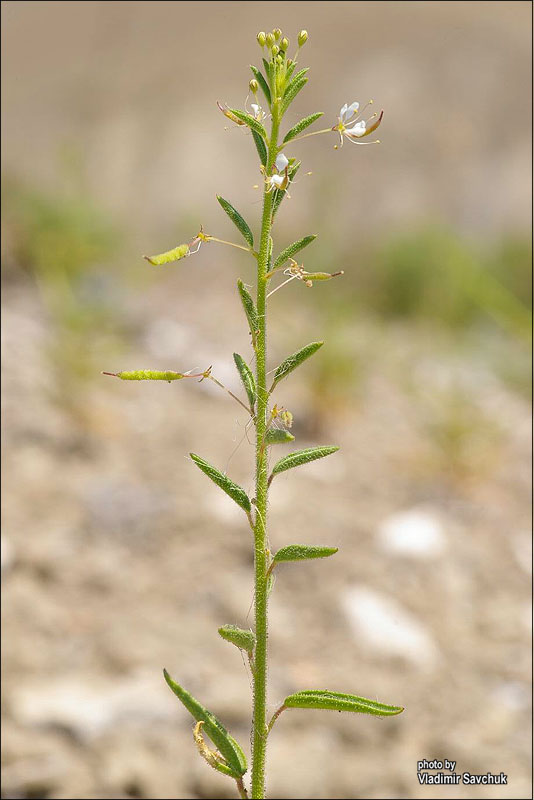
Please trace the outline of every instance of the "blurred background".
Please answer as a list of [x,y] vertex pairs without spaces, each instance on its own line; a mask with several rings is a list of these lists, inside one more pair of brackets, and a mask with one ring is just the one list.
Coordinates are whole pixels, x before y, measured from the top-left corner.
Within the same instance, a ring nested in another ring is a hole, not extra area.
[[[187,452],[196,451],[250,490],[253,458],[245,413],[210,382],[123,383],[100,373],[128,369],[206,369],[239,393],[231,352],[252,356],[235,280],[254,281],[247,255],[213,244],[177,265],[154,269],[140,258],[190,240],[200,228],[225,239],[238,236],[215,200],[216,192],[232,201],[257,231],[261,182],[253,141],[218,113],[216,100],[243,108],[252,64],[261,61],[255,34],[279,25],[294,43],[299,28],[310,32],[300,63],[310,67],[310,82],[288,113],[288,125],[319,109],[333,125],[343,102],[374,100],[385,112],[379,146],[334,148],[335,136],[312,137],[287,149],[304,164],[275,224],[276,248],[310,232],[321,235],[302,255],[306,270],[346,271],[344,277],[309,289],[294,281],[270,300],[270,367],[311,340],[326,339],[324,348],[279,388],[276,400],[294,413],[295,446],[340,443],[336,456],[290,473],[273,485],[270,510],[272,549],[295,542],[338,546],[334,559],[280,568],[271,600],[269,701],[273,711],[287,693],[324,686],[406,706],[405,714],[391,720],[296,710],[283,714],[270,737],[268,790],[270,798],[530,797],[530,234],[531,4],[527,2],[8,2],[2,2],[3,216],[2,224],[4,461],[3,482],[3,795],[7,798],[206,798],[235,796],[235,784],[209,769],[194,753],[190,718],[162,681],[162,666],[219,716],[242,743],[249,743],[250,681],[239,653],[216,634],[221,624],[252,625],[251,537],[238,508],[189,463]],[[422,759],[455,759],[458,771],[507,773],[506,787],[420,787],[415,766]]]

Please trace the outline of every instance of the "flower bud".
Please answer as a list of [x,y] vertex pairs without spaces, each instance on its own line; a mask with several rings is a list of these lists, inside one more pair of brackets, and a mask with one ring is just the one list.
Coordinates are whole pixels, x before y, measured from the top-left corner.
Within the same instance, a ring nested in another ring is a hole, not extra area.
[[273,34],[275,38],[275,39],[277,42],[280,38],[282,34],[282,33],[281,29],[277,28],[276,28],[274,29],[273,30]]
[[249,89],[251,93],[255,95],[257,93],[259,86],[259,85],[256,79],[251,79],[249,83]]
[[271,48],[273,46],[275,42],[275,38],[273,34],[274,33],[270,33],[266,34],[265,40],[267,47]]
[[281,42],[280,45],[281,49],[285,51],[289,48],[289,43],[290,45],[289,39],[286,37],[284,37]]
[[256,38],[258,42],[261,47],[264,47],[266,42],[266,36],[265,32],[262,31],[258,33]]
[[301,47],[305,44],[308,39],[308,34],[306,30],[302,30],[299,32],[298,39],[298,43],[299,47]]
[[271,49],[271,54],[272,52],[273,57],[275,57],[279,54],[280,50],[279,46],[275,44]]

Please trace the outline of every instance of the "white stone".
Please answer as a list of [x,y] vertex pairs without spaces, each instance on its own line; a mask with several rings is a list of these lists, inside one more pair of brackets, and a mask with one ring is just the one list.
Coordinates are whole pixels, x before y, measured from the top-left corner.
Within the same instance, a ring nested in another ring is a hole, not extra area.
[[438,658],[438,650],[433,638],[422,622],[405,609],[395,600],[364,586],[354,586],[345,590],[341,597],[341,604],[349,622],[355,639],[359,644],[388,655],[400,657],[423,669],[430,668],[435,664]]
[[394,514],[385,519],[380,525],[377,532],[378,541],[382,549],[390,553],[418,559],[431,559],[441,556],[446,548],[446,537],[439,519],[435,513],[429,509],[419,508],[414,508],[409,510]]

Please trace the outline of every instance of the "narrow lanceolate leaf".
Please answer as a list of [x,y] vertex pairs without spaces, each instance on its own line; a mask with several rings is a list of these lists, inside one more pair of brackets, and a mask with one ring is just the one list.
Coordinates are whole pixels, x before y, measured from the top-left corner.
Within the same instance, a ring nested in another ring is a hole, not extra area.
[[226,200],[217,194],[218,202],[241,233],[251,248],[253,248],[253,235],[248,225],[238,211]]
[[246,759],[242,749],[236,741],[228,732],[216,716],[205,708],[189,693],[172,679],[165,669],[164,676],[167,683],[173,692],[181,701],[190,714],[198,721],[203,721],[202,732],[208,736],[224,758],[233,777],[240,778],[247,770]]
[[158,255],[150,256],[143,256],[143,258],[153,265],[161,265],[177,261],[189,255],[190,249],[188,244],[182,244],[169,251]]
[[379,716],[391,716],[399,714],[403,711],[404,707],[384,704],[353,695],[325,690],[308,690],[292,694],[284,700],[284,707],[289,708],[305,708],[355,712]]
[[294,242],[282,251],[277,257],[274,263],[273,267],[276,268],[281,266],[298,252],[315,240],[316,235],[308,235]]
[[249,514],[251,510],[251,505],[250,500],[244,490],[232,481],[225,475],[197,455],[190,453],[191,458],[199,468],[203,472],[238,504],[242,508]]
[[323,116],[323,112],[317,112],[306,117],[301,120],[294,126],[289,130],[284,138],[283,142],[286,143],[298,136],[308,127],[311,125],[322,116]]
[[293,442],[295,438],[289,431],[281,429],[274,429],[269,429],[265,435],[265,442],[267,445],[282,444]]
[[265,72],[265,75],[270,85],[272,81],[272,66],[270,62],[269,62],[264,58],[262,58],[262,60]]
[[338,548],[332,547],[319,546],[297,545],[296,544],[287,546],[279,550],[275,555],[273,561],[276,562],[282,562],[304,560],[322,558],[328,557],[338,552]]
[[238,280],[238,289],[249,326],[253,340],[255,343],[256,334],[258,327],[258,317],[256,308],[252,299],[249,293],[241,280]]
[[256,147],[261,164],[265,167],[267,162],[267,149],[265,143],[263,139],[256,131],[252,130],[251,133],[256,146]]
[[256,79],[264,94],[270,108],[271,105],[271,94],[270,89],[263,75],[260,70],[255,67],[256,66],[251,65],[251,69]]
[[283,98],[285,100],[291,92],[293,87],[296,83],[304,78],[309,70],[309,68],[304,68],[296,73],[293,77],[289,84],[288,84],[284,93]]
[[253,631],[241,629],[234,625],[224,625],[218,629],[219,634],[222,638],[238,647],[238,648],[250,653],[254,650],[255,644],[255,636]]
[[272,471],[269,481],[277,474],[298,466],[306,464],[329,455],[339,450],[339,446],[321,446],[310,448],[295,452],[288,455],[279,460],[275,465]]
[[302,89],[307,84],[308,80],[305,76],[299,79],[295,78],[288,88],[288,90],[284,96],[284,99],[282,103],[282,114],[284,114],[297,95]]
[[234,352],[233,358],[247,394],[251,409],[254,408],[256,397],[256,386],[254,377],[252,372],[242,357],[238,354]]
[[125,371],[114,374],[115,376],[123,380],[133,380],[137,381],[144,380],[155,380],[168,381],[168,382],[181,379],[185,377],[184,374],[172,371],[137,370],[135,371]]
[[[286,195],[286,192],[282,190],[275,190],[273,200],[273,208],[272,215],[273,219],[282,201]],[[293,181],[296,174],[301,165],[301,161],[293,161],[288,168],[288,172],[289,182]]]
[[229,109],[232,114],[233,114],[241,121],[265,140],[267,140],[267,133],[263,125],[251,115],[247,113],[240,110],[233,109]]
[[271,392],[278,382],[284,378],[311,356],[325,343],[321,341],[319,342],[312,342],[287,358],[279,365],[274,374],[274,381],[270,390]]

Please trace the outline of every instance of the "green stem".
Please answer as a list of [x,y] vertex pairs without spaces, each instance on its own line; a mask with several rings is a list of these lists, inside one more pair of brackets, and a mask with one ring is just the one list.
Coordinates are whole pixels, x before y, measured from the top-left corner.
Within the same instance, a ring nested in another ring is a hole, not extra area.
[[[265,760],[267,735],[266,714],[267,642],[267,580],[266,529],[268,478],[267,453],[263,445],[267,424],[268,393],[266,383],[266,291],[272,221],[273,193],[268,191],[264,189],[260,244],[257,262],[257,302],[258,328],[256,344],[256,375],[257,397],[256,432],[256,513],[254,534],[255,540],[255,626],[256,638],[254,684],[254,703],[252,733],[252,800],[262,800],[265,796]],[[272,126],[265,173],[270,174],[278,152],[279,110],[275,100],[272,110]]]

